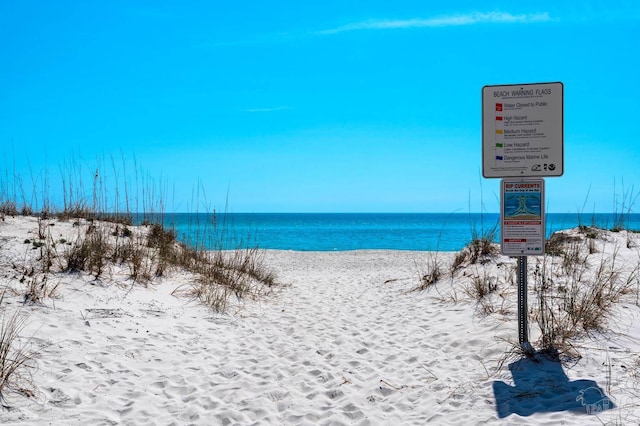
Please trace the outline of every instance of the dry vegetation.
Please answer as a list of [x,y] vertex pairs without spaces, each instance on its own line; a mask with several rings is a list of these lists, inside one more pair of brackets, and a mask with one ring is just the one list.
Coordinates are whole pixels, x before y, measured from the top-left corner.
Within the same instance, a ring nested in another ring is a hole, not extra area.
[[[168,276],[174,272],[189,275],[191,284],[176,290],[174,294],[194,297],[217,312],[226,311],[230,298],[251,298],[267,294],[276,283],[274,273],[264,264],[263,251],[242,244],[242,240],[229,248],[229,231],[221,228],[215,214],[208,215],[208,222],[198,227],[198,243],[188,245],[180,241],[175,230],[164,226],[164,187],[141,177],[143,173],[135,170],[135,187],[128,181],[119,180],[117,176],[126,175],[111,158],[116,182],[109,182],[97,168],[88,173],[76,162],[62,167],[62,199],[59,207],[49,200],[48,193],[34,182],[31,192],[25,191],[21,177],[0,174],[0,221],[17,216],[33,216],[38,219],[34,237],[24,241],[25,249],[36,256],[26,256],[24,262],[16,262],[11,265],[13,275],[22,288],[23,305],[43,304],[61,290],[61,277],[70,274],[82,274],[94,281],[109,281],[118,284],[148,286],[155,278]],[[36,354],[28,350],[28,344],[19,344],[19,337],[26,320],[20,308],[10,308],[2,296],[0,303],[0,404],[8,406],[6,395],[11,392],[32,397],[35,391],[29,378]],[[68,240],[53,235],[61,235],[51,230],[57,224],[71,225],[74,236]],[[90,190],[83,185],[86,181],[92,182]]]
[[[34,396],[36,391],[36,387],[31,378],[31,374],[35,366],[35,360],[38,354],[31,349],[27,343],[20,342],[20,335],[25,325],[26,318],[18,311],[10,313],[6,310],[2,308],[0,327],[0,405],[6,409],[10,408],[8,397],[9,393],[19,394],[28,397]],[[0,298],[0,302],[4,300],[4,292]]]
[[[230,298],[254,298],[267,294],[276,283],[274,275],[263,262],[263,251],[256,248],[238,247],[232,250],[195,248],[179,243],[173,230],[165,229],[157,223],[135,226],[87,218],[57,219],[49,213],[46,219],[41,215],[37,219],[38,227],[33,237],[24,241],[26,255],[23,263],[14,262],[10,274],[17,285],[7,290],[20,297],[22,302],[18,307],[0,301],[2,320],[0,324],[0,404],[9,405],[5,396],[7,392],[30,396],[34,393],[29,377],[36,355],[28,350],[28,344],[21,345],[18,338],[27,319],[23,314],[25,305],[42,305],[61,291],[61,282],[68,282],[64,277],[70,274],[79,275],[85,280],[129,286],[137,285],[148,286],[158,277],[170,277],[172,273],[188,274],[190,284],[175,291],[174,295],[193,297],[217,312],[223,312],[227,309]],[[73,228],[74,237],[69,240],[53,237],[60,234],[50,229],[65,225]]]
[[[529,290],[534,296],[529,302],[530,323],[538,326],[540,338],[534,344],[543,351],[576,356],[575,344],[578,340],[590,334],[606,330],[617,304],[623,302],[639,304],[640,276],[640,252],[636,253],[640,234],[618,229],[609,231],[593,227],[582,226],[576,229],[554,233],[546,243],[544,256],[532,257],[528,266]],[[475,239],[462,250],[454,255],[448,268],[452,286],[438,289],[436,283],[442,282],[444,267],[437,254],[431,254],[420,272],[420,284],[412,290],[426,290],[435,286],[439,294],[446,290],[451,292],[445,300],[460,301],[460,292],[468,300],[474,301],[482,315],[494,314],[514,315],[517,285],[517,259],[501,256],[491,234]],[[620,250],[631,250],[632,265],[621,260]],[[454,281],[464,283],[461,291],[453,285]],[[623,238],[614,240],[611,236],[617,235]]]
[[36,239],[24,241],[37,253],[36,261],[26,265],[15,265],[21,281],[25,286],[24,303],[39,303],[54,295],[59,286],[53,283],[59,274],[87,274],[94,280],[112,280],[114,276],[122,277],[134,284],[147,285],[155,278],[165,276],[173,270],[192,274],[194,283],[188,291],[177,292],[190,294],[218,311],[223,311],[228,297],[232,295],[238,298],[254,297],[275,285],[275,277],[263,262],[263,252],[257,248],[238,247],[233,250],[194,248],[179,242],[174,231],[166,229],[157,223],[138,226],[132,226],[100,220],[88,219],[74,219],[73,224],[76,234],[72,240],[68,241],[54,238],[49,230],[56,220],[37,218],[41,228]]
[[541,331],[540,346],[544,349],[554,348],[564,352],[570,350],[574,341],[590,333],[604,331],[612,316],[616,304],[625,301],[637,301],[638,288],[640,284],[640,259],[631,265],[621,262],[619,253],[623,247],[607,240],[607,234],[592,228],[585,229],[580,228],[578,234],[557,233],[557,239],[564,240],[551,255],[547,255],[539,259],[535,267],[534,275],[534,288],[538,301],[538,308],[534,317]]

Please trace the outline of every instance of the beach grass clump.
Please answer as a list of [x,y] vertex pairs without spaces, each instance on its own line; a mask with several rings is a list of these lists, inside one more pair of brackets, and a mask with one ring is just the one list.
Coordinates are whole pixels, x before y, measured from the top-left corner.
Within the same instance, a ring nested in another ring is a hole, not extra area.
[[[506,298],[503,292],[498,292],[501,284],[499,277],[492,273],[490,269],[485,265],[475,267],[475,271],[471,274],[464,291],[468,297],[475,301],[481,313],[486,315],[494,313],[500,313],[505,314],[509,311],[505,307]],[[498,308],[497,299],[502,299]]]
[[194,274],[195,278],[191,283],[176,289],[175,293],[195,298],[218,313],[226,310],[231,297],[238,299],[255,298],[270,292],[273,287],[277,285],[275,273],[267,266],[264,258],[265,252],[256,245],[252,245],[246,240],[237,237],[232,223],[228,221],[226,215],[220,218],[214,209],[213,213],[195,215],[197,222],[195,232],[190,232],[193,243],[189,245],[178,244],[172,254],[172,261],[181,266],[182,269]]
[[[579,233],[585,236],[586,238],[595,240],[596,239],[600,237],[603,231],[603,230],[595,226],[586,226],[582,225],[578,227],[578,229]],[[558,233],[554,233],[554,235],[556,234]]]
[[[142,196],[127,181],[122,188],[117,181],[110,188],[104,174],[96,169],[92,179],[84,179],[82,169],[79,165],[77,169],[62,167],[63,203],[58,209],[47,195],[48,183],[38,192],[35,181],[32,197],[26,195],[19,177],[13,176],[14,187],[11,191],[0,178],[0,220],[4,221],[7,216],[34,216],[38,224],[32,235],[24,239],[25,255],[23,259],[9,262],[21,289],[7,288],[15,296],[23,296],[22,305],[39,305],[58,294],[66,278],[61,274],[78,274],[117,282],[123,279],[147,285],[153,278],[167,275],[175,270],[191,277],[189,292],[217,312],[225,312],[232,298],[259,297],[276,285],[276,277],[264,261],[264,251],[240,245],[224,250],[229,245],[220,239],[225,233],[213,235],[213,244],[191,246],[179,241],[175,230],[164,228],[164,191],[143,187]],[[2,291],[0,298],[0,406],[10,408],[9,395],[16,394],[27,397],[35,397],[37,389],[31,377],[37,355],[22,336],[27,318],[18,311],[10,313]],[[52,228],[58,223],[73,229],[72,235],[54,238]],[[83,181],[93,182],[91,189],[84,188]],[[107,194],[115,194],[115,199],[110,200]],[[121,189],[125,195],[125,199],[120,198]],[[139,217],[146,221],[140,225]],[[136,170],[136,185],[139,177]]]
[[[198,248],[188,246],[178,241],[176,232],[157,223],[151,223],[135,227],[93,219],[78,219],[73,224],[77,231],[75,241],[70,243],[65,240],[59,255],[50,233],[46,235],[40,248],[43,254],[37,260],[45,260],[50,267],[56,261],[60,271],[70,273],[88,273],[97,280],[119,268],[125,267],[131,280],[138,283],[147,284],[155,277],[163,276],[170,270],[182,270],[195,276],[190,294],[217,311],[224,311],[227,304],[225,299],[233,295],[238,298],[255,297],[261,294],[263,289],[273,287],[276,281],[275,274],[264,264],[264,252],[256,248],[239,247],[227,250],[221,249],[225,244],[219,243],[217,248],[210,250],[203,246]],[[54,288],[42,285],[49,281],[46,276],[31,279],[27,292],[29,300],[40,301],[48,294],[52,294]],[[41,289],[37,295],[34,289]],[[44,272],[51,272],[48,267]]]
[[[262,251],[257,248],[238,248],[227,250],[220,249],[208,250],[204,247],[192,248],[178,241],[176,232],[157,223],[152,223],[138,227],[135,232],[121,225],[96,220],[85,223],[76,241],[65,253],[66,265],[63,270],[67,272],[78,272],[82,271],[92,274],[96,279],[101,277],[107,269],[111,269],[116,265],[126,265],[129,270],[129,277],[136,282],[147,283],[155,276],[160,277],[173,268],[195,274],[198,285],[194,295],[208,305],[215,305],[217,309],[224,305],[212,300],[232,294],[239,298],[258,295],[258,287],[265,286],[269,287],[275,284],[275,276],[264,264]],[[213,287],[220,286],[224,291]]]
[[640,191],[635,191],[633,186],[629,187],[625,187],[624,181],[622,181],[622,189],[620,194],[616,189],[616,183],[614,180],[614,214],[613,225],[610,230],[613,232],[619,232],[623,230],[629,229],[628,222],[629,215],[633,213],[633,209],[640,196]]
[[497,225],[492,228],[481,233],[474,231],[472,233],[472,239],[462,251],[466,253],[460,255],[463,259],[456,259],[453,263],[461,265],[465,263],[473,265],[479,263],[483,264],[489,261],[499,254],[500,251],[498,246],[495,242],[497,238]]
[[155,251],[155,269],[154,274],[159,277],[164,275],[165,271],[172,265],[179,264],[181,257],[178,255],[179,251],[176,232],[172,229],[168,229],[157,223],[149,224],[149,228],[146,239],[146,243],[149,248]]
[[496,234],[496,228],[492,228],[490,231],[480,234],[474,232],[472,240],[461,250],[455,255],[449,268],[449,272],[452,278],[455,276],[458,271],[471,265],[484,264],[495,258],[501,252],[495,242]]
[[10,313],[3,309],[0,325],[0,405],[7,410],[11,408],[8,398],[12,393],[28,397],[35,397],[36,387],[33,381],[31,372],[35,369],[35,360],[37,356],[36,352],[32,350],[25,344],[20,344],[20,335],[24,328],[26,323],[25,317],[18,311]]
[[[534,302],[538,307],[530,311],[533,321],[539,326],[540,336],[536,344],[544,351],[554,351],[564,354],[576,354],[575,345],[577,341],[594,333],[606,331],[619,303],[632,300],[627,296],[635,294],[635,302],[640,304],[640,260],[635,266],[628,263],[629,256],[633,257],[633,252],[624,252],[624,262],[620,252],[630,247],[622,241],[626,236],[614,237],[609,231],[586,227],[578,229],[563,231],[554,234],[546,243],[546,254],[535,258],[535,267],[533,272]],[[450,269],[451,276],[465,277],[464,293],[475,302],[482,313],[507,315],[511,314],[507,300],[513,300],[516,272],[512,261],[496,261],[497,248],[482,252],[481,243],[477,242],[467,246],[453,257]]]
[[215,312],[219,313],[227,311],[229,300],[233,292],[231,288],[223,285],[219,285],[216,281],[212,281],[204,279],[199,279],[196,284],[191,286],[190,290],[183,294],[194,297],[203,304],[211,308]]
[[619,260],[619,247],[606,254],[604,248],[601,254],[595,256],[588,243],[592,239],[585,240],[566,239],[560,256],[545,255],[539,261],[534,274],[534,284],[539,307],[534,317],[541,331],[539,344],[543,349],[570,350],[574,341],[594,332],[600,332],[605,330],[616,306],[625,296],[638,291],[638,277],[640,273],[640,266],[630,269],[621,264]]
[[442,277],[442,269],[438,260],[437,251],[435,254],[431,253],[429,254],[428,259],[425,265],[426,269],[420,269],[419,271],[420,281],[419,285],[412,289],[412,291],[423,291],[428,289],[435,285]]
[[80,233],[75,243],[69,249],[65,251],[64,257],[66,261],[64,272],[86,272],[93,275],[97,279],[101,277],[109,263],[109,260],[112,256],[112,247],[108,240],[108,237],[102,224],[91,221],[84,231],[84,233]]
[[551,256],[562,256],[565,252],[566,247],[568,243],[578,242],[581,241],[581,238],[577,236],[569,235],[563,232],[554,232],[545,242],[545,253]]
[[57,291],[59,287],[60,283],[51,283],[49,274],[35,274],[32,272],[26,272],[21,279],[25,285],[24,298],[24,304],[43,304],[45,300],[56,297]]
[[[482,233],[472,232],[473,239],[461,250],[455,254],[448,268],[448,273],[452,279],[463,270],[462,275],[469,279],[469,283],[463,290],[469,297],[477,302],[485,313],[490,313],[495,311],[492,298],[488,297],[498,291],[499,279],[489,271],[491,262],[499,253],[499,249],[495,242],[496,234],[496,227]],[[422,291],[430,288],[440,281],[443,275],[443,269],[436,253],[430,255],[425,268],[419,270],[420,282],[412,291]],[[503,308],[500,312],[506,312]],[[469,272],[469,268],[474,269]]]
[[463,249],[455,254],[454,258],[451,265],[450,264],[449,271],[452,279],[455,276],[456,272],[462,268],[466,263],[468,256],[468,251]]
[[220,243],[216,249],[210,251],[205,247],[194,248],[178,241],[176,232],[157,223],[151,223],[132,228],[126,225],[95,220],[81,220],[76,222],[78,229],[77,241],[63,251],[64,265],[62,270],[66,272],[86,272],[98,279],[118,266],[125,266],[129,272],[129,277],[135,282],[146,284],[154,277],[164,276],[170,270],[181,270],[194,275],[193,283],[188,295],[196,298],[216,311],[224,311],[227,306],[227,300],[231,295],[241,299],[247,297],[256,297],[261,294],[263,289],[273,287],[276,281],[275,274],[264,264],[264,252],[256,247],[250,248],[239,247],[227,250],[221,249],[225,245]]
[[276,275],[264,264],[264,253],[256,247],[228,250],[221,249],[204,252],[194,253],[186,258],[197,259],[190,268],[197,276],[195,282],[189,285],[187,289],[179,289],[179,291],[197,299],[217,312],[223,312],[226,308],[230,296],[234,296],[238,299],[258,297],[276,285]]
[[[50,190],[55,186],[45,170],[46,179],[34,181],[31,191],[25,190],[22,178],[8,171],[0,176],[0,217],[24,215],[35,216],[38,221],[37,235],[29,241],[40,254],[34,267],[37,275],[25,278],[25,300],[40,302],[55,292],[50,273],[87,273],[97,280],[122,276],[123,271],[132,282],[146,285],[156,277],[162,277],[171,271],[182,271],[195,276],[193,281],[212,289],[219,286],[212,297],[200,297],[206,304],[222,307],[220,303],[207,303],[217,297],[241,297],[257,295],[264,288],[275,285],[275,276],[263,262],[263,251],[253,248],[239,240],[231,243],[231,233],[225,221],[218,221],[215,213],[209,217],[214,225],[212,230],[205,225],[201,237],[189,245],[181,242],[173,229],[165,227],[166,196],[169,185],[152,180],[146,172],[136,167],[133,173],[127,172],[127,162],[123,154],[119,161],[111,157],[111,162],[98,158],[95,167],[87,166],[86,161],[72,160],[61,165],[61,190],[57,199],[50,198]],[[65,222],[72,221],[77,235],[61,244],[51,237],[51,227],[55,222],[50,218]],[[199,197],[195,205],[201,205]]]
[[147,226],[149,229],[147,233],[147,247],[154,248],[169,253],[172,251],[176,242],[176,234],[174,230],[170,229],[166,229],[158,223],[153,223]]
[[4,220],[5,216],[18,216],[20,213],[15,202],[16,201],[8,200],[3,200],[0,204],[0,220]]
[[491,275],[486,268],[482,268],[482,272],[477,272],[471,276],[470,284],[467,288],[467,293],[473,300],[481,301],[498,290],[498,281],[497,277]]
[[581,277],[576,280],[581,281],[581,278],[588,269],[589,254],[594,254],[591,250],[583,254],[584,242],[580,241],[573,241],[565,246],[561,256],[561,268],[560,275]]
[[499,251],[493,240],[485,237],[477,239],[473,239],[468,246],[469,252],[469,260],[472,265],[478,262],[482,263],[486,261],[499,253]]

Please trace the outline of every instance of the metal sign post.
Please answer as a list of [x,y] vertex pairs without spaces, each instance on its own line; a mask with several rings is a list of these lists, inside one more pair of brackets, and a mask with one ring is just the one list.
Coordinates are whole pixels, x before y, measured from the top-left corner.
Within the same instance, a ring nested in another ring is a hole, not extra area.
[[501,251],[503,255],[517,256],[518,276],[518,331],[520,347],[529,354],[534,350],[528,340],[527,275],[527,255],[543,255],[545,241],[544,204],[544,177],[558,177],[564,174],[564,87],[561,82],[546,83],[497,85],[483,86],[482,91],[482,169],[484,178],[502,178],[500,227],[501,231]]
[[523,347],[529,343],[528,338],[527,291],[527,256],[518,256],[517,260],[518,272],[518,320],[519,344]]

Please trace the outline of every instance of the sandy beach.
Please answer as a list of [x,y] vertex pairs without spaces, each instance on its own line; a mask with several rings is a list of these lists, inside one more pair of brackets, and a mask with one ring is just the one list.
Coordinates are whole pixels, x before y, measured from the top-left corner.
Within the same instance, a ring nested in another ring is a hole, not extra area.
[[0,426],[209,426],[640,425],[640,71],[640,0],[586,1],[189,1],[0,1],[0,195]]
[[[640,419],[640,314],[636,294],[628,294],[615,308],[606,330],[579,339],[574,345],[579,357],[561,364],[539,356],[525,359],[512,351],[517,340],[516,287],[509,284],[492,299],[495,313],[485,313],[468,293],[469,282],[480,266],[474,265],[450,275],[446,267],[454,261],[455,253],[392,251],[307,252],[266,251],[264,262],[275,272],[279,285],[259,299],[233,300],[226,313],[216,313],[196,300],[178,296],[174,290],[188,284],[191,277],[175,270],[145,285],[135,284],[114,267],[99,280],[82,273],[53,273],[47,283],[57,285],[54,296],[35,304],[25,303],[22,265],[29,265],[39,252],[24,240],[33,239],[39,227],[35,217],[7,217],[0,224],[0,285],[6,289],[2,304],[4,317],[18,311],[26,322],[15,344],[38,352],[30,377],[36,389],[33,395],[5,394],[8,407],[0,411],[2,424],[49,425],[308,425],[541,424],[636,424]],[[631,273],[640,260],[639,236],[612,232],[597,240],[600,255],[616,253],[622,272]],[[424,291],[412,291],[434,258],[446,270],[436,285]],[[516,260],[497,255],[486,268],[496,277],[508,276]],[[73,239],[73,223],[56,221],[50,228],[57,238]],[[588,409],[589,392],[602,392],[598,414]],[[531,342],[540,337],[536,327],[531,324]],[[529,306],[531,316],[537,308],[534,298]],[[537,263],[531,259],[529,269],[533,275]]]

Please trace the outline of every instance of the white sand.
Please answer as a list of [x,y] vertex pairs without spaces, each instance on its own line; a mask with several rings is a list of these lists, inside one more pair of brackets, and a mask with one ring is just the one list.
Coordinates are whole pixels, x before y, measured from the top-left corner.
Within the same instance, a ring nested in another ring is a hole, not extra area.
[[[507,314],[483,315],[464,290],[469,278],[461,273],[452,280],[447,274],[436,287],[424,292],[411,292],[432,253],[396,251],[313,252],[268,251],[266,260],[285,286],[263,300],[234,303],[228,314],[216,314],[198,303],[171,294],[189,278],[176,272],[147,286],[134,285],[114,270],[99,282],[84,274],[57,274],[49,280],[59,282],[57,297],[38,305],[24,305],[16,265],[28,263],[35,252],[24,238],[33,238],[38,226],[34,218],[8,218],[0,224],[0,284],[16,291],[5,296],[5,312],[19,310],[29,317],[20,341],[39,352],[33,380],[38,390],[34,398],[8,394],[12,409],[0,411],[2,424],[65,425],[307,424],[404,425],[445,424],[637,424],[640,418],[640,312],[633,295],[617,308],[611,331],[581,340],[577,346],[582,358],[569,365],[525,361],[512,365],[515,381],[508,365],[518,359],[504,357],[512,346],[506,340],[517,341],[516,299],[515,286],[496,301]],[[588,380],[606,393],[614,408],[593,416],[576,399],[585,388],[579,380]],[[621,233],[613,236],[619,240],[607,242],[609,248],[620,244],[619,257],[631,268],[640,260],[638,248],[625,248]],[[70,239],[77,232],[69,223],[55,223],[50,232]],[[514,264],[514,260],[500,256],[492,267],[500,275]],[[438,260],[446,267],[454,255],[439,253]],[[532,340],[537,337],[532,324]],[[530,259],[530,272],[536,263]]]

